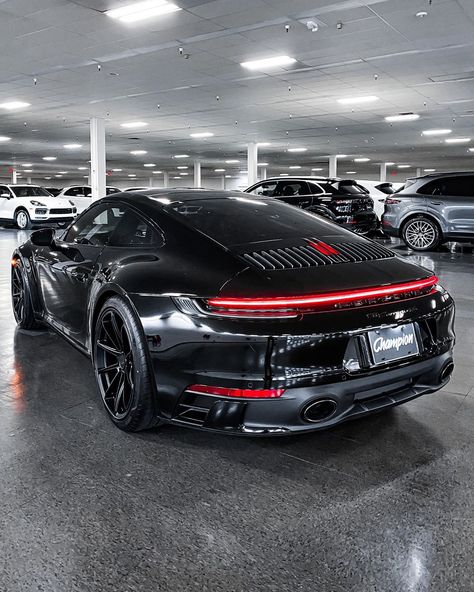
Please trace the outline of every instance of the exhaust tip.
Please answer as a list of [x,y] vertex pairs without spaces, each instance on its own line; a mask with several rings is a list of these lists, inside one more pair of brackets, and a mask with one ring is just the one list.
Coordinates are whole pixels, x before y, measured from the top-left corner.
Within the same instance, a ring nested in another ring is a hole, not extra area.
[[450,377],[454,370],[454,363],[451,361],[446,364],[442,370],[440,374],[440,381],[442,382],[446,380]]
[[336,412],[338,407],[338,403],[331,399],[320,399],[308,405],[303,411],[302,416],[305,421],[312,423],[317,423],[330,419]]

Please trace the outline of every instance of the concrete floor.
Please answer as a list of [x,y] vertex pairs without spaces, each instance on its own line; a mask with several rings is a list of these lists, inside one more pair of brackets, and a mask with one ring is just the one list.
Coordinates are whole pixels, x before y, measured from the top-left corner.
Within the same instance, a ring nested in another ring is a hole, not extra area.
[[256,440],[226,437],[170,427],[131,436],[115,429],[101,408],[89,361],[55,334],[16,332],[10,304],[9,256],[16,243],[27,235],[1,229],[0,234],[0,339],[2,350],[0,382],[0,592],[41,591],[49,592],[206,591],[441,592],[468,592],[474,589],[474,515],[474,255],[468,250],[409,257],[436,271],[457,301],[457,327],[456,372],[447,389],[378,416],[351,423],[324,433],[281,439]]

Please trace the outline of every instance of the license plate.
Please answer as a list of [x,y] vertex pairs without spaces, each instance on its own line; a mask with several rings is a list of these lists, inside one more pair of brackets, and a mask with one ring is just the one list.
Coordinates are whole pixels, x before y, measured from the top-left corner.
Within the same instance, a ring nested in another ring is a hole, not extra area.
[[420,353],[414,324],[412,323],[393,328],[385,328],[369,332],[368,337],[374,365],[378,365],[414,356]]

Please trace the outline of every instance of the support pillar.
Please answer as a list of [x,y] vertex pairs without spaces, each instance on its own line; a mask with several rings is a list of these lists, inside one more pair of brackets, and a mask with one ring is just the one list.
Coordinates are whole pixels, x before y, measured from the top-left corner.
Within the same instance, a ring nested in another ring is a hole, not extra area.
[[261,175],[260,173],[261,180],[266,180],[267,178],[267,169],[268,168],[264,167],[262,168],[261,169]]
[[105,121],[100,118],[91,118],[90,123],[91,166],[91,187],[92,199],[97,199],[106,196],[106,159],[105,136]]
[[329,158],[329,176],[330,178],[337,177],[337,155],[330,155]]
[[17,184],[17,172],[16,168],[13,168],[12,171],[12,184]]
[[422,172],[423,172],[421,167],[418,167],[416,170],[416,176],[418,177],[422,176]]
[[32,184],[32,179],[31,177],[27,177],[27,183],[28,185]]
[[257,143],[249,143],[248,146],[247,169],[248,173],[248,185],[250,186],[254,184],[258,181],[258,173],[257,175],[258,167],[258,147]]
[[226,189],[226,182],[225,175],[222,175],[221,178],[221,189],[224,190]]
[[163,184],[164,188],[168,188],[169,186],[169,172],[167,171],[165,171],[163,175],[164,179],[163,180]]
[[154,177],[152,176],[150,177],[149,178],[149,186],[151,189],[154,185]]
[[383,163],[380,163],[380,179],[379,179],[381,183],[386,182],[387,176],[387,165],[384,161]]
[[195,159],[194,164],[194,187],[199,189],[202,185],[201,172],[201,162]]

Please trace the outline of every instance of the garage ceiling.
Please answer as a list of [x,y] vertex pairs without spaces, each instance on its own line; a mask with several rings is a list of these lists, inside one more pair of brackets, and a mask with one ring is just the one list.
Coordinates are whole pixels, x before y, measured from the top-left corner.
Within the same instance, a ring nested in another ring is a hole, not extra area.
[[[182,152],[201,159],[209,169],[220,168],[237,175],[240,165],[223,165],[225,159],[240,159],[244,167],[247,141],[271,142],[261,150],[261,159],[270,163],[269,174],[285,173],[290,165],[301,165],[303,173],[327,161],[327,154],[348,154],[339,171],[356,170],[362,178],[374,175],[381,160],[413,165],[414,169],[393,169],[395,181],[421,166],[442,169],[471,169],[474,154],[467,151],[474,143],[474,67],[472,61],[474,41],[474,2],[470,0],[233,0],[175,0],[182,11],[129,26],[109,18],[102,13],[132,1],[102,0],[0,0],[0,103],[16,100],[32,103],[30,108],[0,113],[0,135],[12,137],[11,142],[0,144],[0,165],[4,175],[12,164],[33,163],[35,178],[67,169],[65,178],[78,176],[77,168],[88,164],[88,121],[93,115],[107,119],[108,167],[148,178],[144,163],[156,163],[160,169],[173,171],[178,163],[171,157]],[[298,59],[295,66],[264,73],[244,70],[239,62],[285,54]],[[472,144],[448,146],[442,138],[421,136],[422,129],[451,128],[453,136],[473,137]],[[339,105],[337,98],[371,94],[380,97],[376,103],[352,106]],[[418,121],[388,124],[383,117],[404,112],[420,113]],[[136,119],[148,123],[144,131],[124,130],[119,124]],[[203,131],[215,133],[209,140],[192,140],[188,134]],[[84,148],[67,152],[62,144],[80,142]],[[307,147],[304,154],[287,154],[287,147]],[[311,32],[306,26],[308,19],[318,23],[318,32]],[[363,156],[371,159],[367,164],[353,163],[352,158]],[[148,150],[145,156],[129,156],[133,149]],[[41,158],[50,155],[58,157],[52,166]],[[429,13],[423,18],[415,16],[420,10]]]

